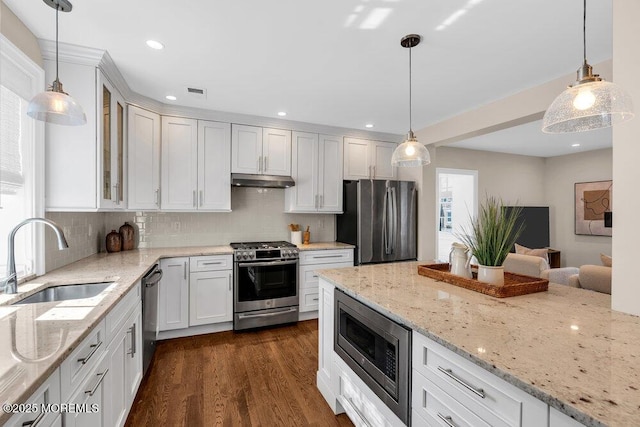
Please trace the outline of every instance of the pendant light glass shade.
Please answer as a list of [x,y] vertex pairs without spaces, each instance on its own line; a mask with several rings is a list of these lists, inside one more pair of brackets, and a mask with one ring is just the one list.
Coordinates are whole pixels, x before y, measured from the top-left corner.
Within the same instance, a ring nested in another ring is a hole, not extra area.
[[56,91],[53,87],[49,90],[36,95],[31,100],[27,108],[27,115],[35,119],[55,124],[66,125],[82,125],[86,123],[86,116],[81,107],[72,97],[62,91],[60,86],[60,90]]
[[427,149],[423,144],[419,143],[412,132],[409,132],[407,139],[394,150],[391,161],[393,166],[406,167],[417,167],[427,165],[430,163],[430,155]]
[[545,113],[543,120],[543,132],[550,133],[557,133],[580,132],[609,127],[615,124],[623,122],[634,117],[632,100],[630,95],[616,84],[599,80],[580,84],[568,88],[557,97]]
[[577,78],[575,84],[570,86],[555,99],[544,115],[543,120],[542,131],[546,133],[561,133],[580,132],[609,127],[615,124],[626,121],[634,117],[634,109],[631,96],[616,84],[604,81],[597,74],[593,74],[593,70],[587,61],[586,36],[586,0],[583,0],[583,64],[577,71]]
[[393,151],[391,162],[392,166],[405,167],[418,167],[430,164],[430,155],[426,147],[422,144],[418,142],[412,130],[411,121],[412,123],[412,108],[411,85],[411,49],[420,43],[421,37],[416,34],[411,34],[401,38],[401,46],[409,49],[409,131],[406,140]]
[[56,77],[52,85],[48,91],[38,94],[31,99],[27,108],[27,115],[37,120],[44,121],[48,123],[73,126],[86,124],[86,116],[81,106],[71,97],[63,91],[63,87],[58,76],[58,12],[70,12],[72,9],[72,4],[67,0],[43,0],[44,3],[56,10]]

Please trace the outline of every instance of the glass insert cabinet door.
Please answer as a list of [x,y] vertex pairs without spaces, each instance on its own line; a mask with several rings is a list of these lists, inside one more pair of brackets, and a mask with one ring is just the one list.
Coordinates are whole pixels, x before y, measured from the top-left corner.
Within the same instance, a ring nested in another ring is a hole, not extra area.
[[98,87],[99,105],[102,113],[99,125],[100,169],[100,190],[99,209],[124,209],[124,181],[125,121],[125,113],[124,100],[115,87],[113,87],[103,74],[98,70]]

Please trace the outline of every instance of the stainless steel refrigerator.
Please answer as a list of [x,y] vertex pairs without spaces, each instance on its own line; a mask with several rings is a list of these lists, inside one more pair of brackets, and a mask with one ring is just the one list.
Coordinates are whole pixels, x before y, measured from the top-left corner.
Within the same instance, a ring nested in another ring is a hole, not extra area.
[[356,245],[355,260],[359,264],[388,262],[406,260],[413,260],[417,258],[417,194],[414,182],[386,180],[360,180],[356,181],[344,181],[343,198],[343,214],[337,216],[337,241]]

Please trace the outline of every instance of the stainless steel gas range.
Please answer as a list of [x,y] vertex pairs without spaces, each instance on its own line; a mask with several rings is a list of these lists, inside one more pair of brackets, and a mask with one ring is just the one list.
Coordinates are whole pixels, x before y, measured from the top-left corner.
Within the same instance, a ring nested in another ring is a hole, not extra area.
[[299,256],[297,247],[289,242],[281,241],[277,242],[265,242],[231,243],[234,253],[234,330],[239,330],[293,322],[298,322],[298,260]]

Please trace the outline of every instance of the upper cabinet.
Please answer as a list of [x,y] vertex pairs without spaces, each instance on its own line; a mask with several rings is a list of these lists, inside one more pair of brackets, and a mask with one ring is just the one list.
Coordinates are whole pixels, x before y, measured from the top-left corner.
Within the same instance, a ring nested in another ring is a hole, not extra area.
[[233,124],[232,129],[232,173],[274,175],[287,176],[291,175],[291,131]]
[[230,211],[230,124],[162,116],[161,209],[166,210],[207,210]]
[[391,159],[397,144],[393,143],[367,140],[352,138],[344,138],[344,180],[372,179],[397,179],[397,171],[395,167],[391,166]]
[[292,177],[296,183],[293,187],[285,189],[285,212],[293,212],[336,213],[342,213],[342,165],[343,145],[341,137],[299,132],[293,132],[292,153]]
[[160,208],[160,168],[161,120],[158,114],[134,106],[128,105],[128,197],[128,208],[142,210],[156,210]]
[[[124,194],[126,177],[125,164],[126,145],[125,136],[126,120],[124,99],[97,66],[64,62],[60,62],[60,74],[64,79],[64,88],[82,107],[87,118],[87,124],[79,126],[64,126],[53,124],[46,124],[46,141],[45,160],[46,192],[45,203],[48,211],[79,211],[125,209],[126,194]],[[55,77],[55,63],[44,50],[45,59],[44,64],[47,81],[53,81]]]

